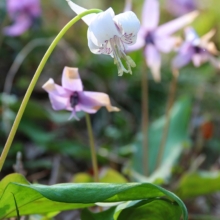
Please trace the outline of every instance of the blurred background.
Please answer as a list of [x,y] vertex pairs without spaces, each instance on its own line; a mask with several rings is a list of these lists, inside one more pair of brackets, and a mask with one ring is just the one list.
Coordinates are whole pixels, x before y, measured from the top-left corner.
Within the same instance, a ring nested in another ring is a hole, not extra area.
[[[129,54],[136,63],[137,67],[133,69],[133,75],[128,74],[118,77],[117,68],[110,56],[92,54],[87,46],[87,25],[79,20],[65,35],[52,54],[39,79],[24,114],[3,169],[0,174],[1,178],[12,172],[22,172],[30,182],[36,182],[46,184],[53,184],[63,182],[92,182],[92,170],[89,145],[84,113],[79,113],[80,121],[68,120],[70,112],[53,110],[49,101],[47,93],[41,87],[49,78],[53,78],[57,84],[61,84],[61,76],[64,66],[78,67],[84,86],[84,90],[102,92],[109,94],[113,105],[118,107],[122,110],[117,113],[108,113],[104,107],[91,117],[97,150],[101,182],[151,181],[162,184],[182,198],[189,209],[190,219],[220,219],[220,174],[219,170],[220,166],[220,71],[216,69],[208,62],[197,68],[190,64],[180,70],[168,137],[163,162],[163,166],[155,171],[158,149],[165,121],[165,114],[172,75],[170,63],[176,52],[162,55],[161,82],[155,83],[149,69],[145,69],[148,78],[149,112],[150,125],[149,132],[149,155],[146,155],[150,169],[149,177],[144,176],[141,160],[142,156],[141,117],[141,75],[144,56],[142,49]],[[0,125],[0,149],[2,150],[11,127],[21,102],[29,84],[43,56],[53,39],[62,28],[75,14],[64,0],[55,0],[41,1],[41,14],[34,18],[30,28],[18,36],[8,36],[3,33],[5,27],[11,25],[13,22],[7,10],[5,0],[1,0],[0,5],[0,101],[1,120]],[[200,14],[192,24],[200,37],[212,29],[217,30],[212,40],[220,50],[220,0],[196,0],[195,9],[199,10]],[[95,0],[91,1],[79,0],[74,2],[86,8],[96,8],[105,9],[112,7],[117,15],[124,10],[125,2],[113,0]],[[160,25],[185,13],[172,10],[167,0],[160,0]],[[140,20],[144,1],[134,0],[132,8]],[[176,35],[184,38],[183,31],[179,31]]]

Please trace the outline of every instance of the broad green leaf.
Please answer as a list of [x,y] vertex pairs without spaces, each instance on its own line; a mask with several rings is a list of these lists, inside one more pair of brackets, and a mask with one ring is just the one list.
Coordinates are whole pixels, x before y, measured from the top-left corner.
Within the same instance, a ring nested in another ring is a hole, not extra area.
[[[189,98],[184,97],[179,100],[175,104],[173,108],[171,113],[171,117],[170,126],[164,153],[163,161],[169,160],[169,157],[173,151],[174,147],[177,152],[179,153],[174,156],[177,157],[172,159],[174,163],[182,151],[183,147],[182,148],[182,143],[188,139],[187,134],[187,127],[189,119],[190,114],[191,104]],[[150,138],[148,143],[149,149],[149,154],[145,156],[148,161],[148,165],[151,172],[155,169],[159,148],[160,143],[165,122],[165,118],[164,116],[150,125],[148,137]],[[136,140],[134,144],[136,146],[136,150],[134,156],[134,165],[136,172],[143,173],[142,153],[142,138],[140,134]],[[170,166],[173,164],[169,165]]]
[[146,200],[132,202],[128,202],[126,205],[122,204],[117,207],[115,212],[114,219],[115,220],[125,220],[123,219],[130,220],[164,220],[164,216],[166,216],[166,219],[173,220],[175,220],[180,219],[181,215],[181,208],[175,203],[171,203],[170,201],[162,199],[150,199]]
[[15,204],[17,217],[17,220],[20,220],[20,217],[18,208],[16,200],[13,193],[12,194]]
[[217,191],[220,191],[220,172],[207,172],[203,171],[203,172],[192,173],[188,173],[184,175],[181,179],[177,190],[176,191],[176,192],[182,199],[190,198],[202,195],[207,194],[213,193]]
[[106,211],[101,213],[93,213],[89,211],[86,209],[84,209],[81,216],[82,220],[88,220],[86,219],[95,220],[103,220],[101,219],[110,220],[160,220],[164,220],[164,216],[166,216],[166,219],[173,220],[175,220],[180,219],[181,215],[181,209],[176,203],[172,203],[168,200],[162,199],[146,199],[148,200],[135,201],[131,201],[120,204],[117,208],[113,207]]
[[[16,212],[16,208],[12,194],[13,193],[15,197],[19,211],[19,215],[40,214],[44,214],[53,212],[58,211],[76,209],[88,207],[94,204],[70,204],[52,201],[43,196],[38,192],[28,187],[30,185],[27,181],[22,175],[18,174],[12,174],[5,177],[0,183],[0,219],[13,216],[17,216]],[[22,184],[23,182],[24,186],[20,186],[16,184],[11,184],[15,181]]]
[[10,174],[1,181],[0,186],[1,197],[0,202],[0,218],[4,218],[14,216],[16,216],[16,210],[13,197],[11,195],[12,192],[16,199],[20,215],[34,214],[36,213],[40,214],[71,209],[85,208],[93,205],[98,202],[118,202],[134,200],[139,200],[153,198],[165,197],[171,201],[177,203],[182,211],[185,220],[187,219],[187,211],[183,202],[174,194],[156,185],[149,183],[127,183],[123,184],[103,183],[88,183],[76,184],[70,183],[62,184],[58,184],[50,186],[37,184],[29,184],[25,179],[25,178],[18,174]]

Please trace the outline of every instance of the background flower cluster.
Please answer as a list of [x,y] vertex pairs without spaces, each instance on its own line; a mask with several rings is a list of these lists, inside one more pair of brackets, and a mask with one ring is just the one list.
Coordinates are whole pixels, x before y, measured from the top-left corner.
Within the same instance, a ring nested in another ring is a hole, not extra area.
[[[141,155],[137,153],[141,147],[141,90],[140,92],[142,65],[145,58],[142,50],[129,51],[129,55],[136,62],[136,68],[132,69],[133,75],[126,74],[118,78],[117,69],[110,56],[91,54],[87,45],[87,26],[81,21],[69,30],[52,55],[44,69],[25,112],[1,176],[16,171],[16,157],[18,151],[22,152],[22,168],[18,170],[24,173],[29,181],[51,184],[62,182],[81,181],[90,181],[92,171],[88,143],[87,134],[83,112],[76,115],[80,118],[80,123],[74,120],[68,121],[70,114],[65,111],[54,112],[48,100],[48,95],[41,87],[49,78],[53,78],[57,84],[61,85],[61,76],[64,66],[78,67],[83,84],[86,91],[97,91],[109,94],[112,105],[120,108],[120,112],[109,114],[104,107],[91,117],[98,153],[99,169],[104,181],[108,182],[116,178],[119,182],[134,181],[141,181],[143,171],[140,165]],[[181,144],[181,153],[172,165],[172,169],[166,164],[170,175],[164,179],[163,183],[169,185],[170,189],[175,189],[185,201],[193,220],[198,215],[207,215],[219,217],[219,205],[220,197],[218,191],[220,187],[214,189],[215,183],[202,179],[201,170],[205,171],[206,177],[215,174],[214,181],[219,181],[220,125],[220,83],[218,58],[220,46],[220,4],[217,0],[201,1],[190,1],[196,3],[188,5],[187,1],[161,0],[159,8],[160,12],[159,26],[194,10],[199,10],[200,14],[190,25],[192,28],[177,30],[174,36],[183,38],[183,46],[179,48],[181,41],[171,52],[161,54],[160,82],[155,82],[151,70],[145,70],[149,81],[148,85],[151,146],[157,145],[161,136],[170,83],[172,79],[172,67],[180,69],[177,91],[168,140],[169,149],[165,155],[166,161],[172,161],[173,156],[177,150],[176,145]],[[15,13],[13,8],[8,8],[9,0],[0,2],[0,67],[1,107],[0,140],[3,146],[27,87],[46,49],[62,27],[75,15],[66,2],[57,0],[41,1],[32,1],[38,5],[31,8],[27,7],[23,12]],[[124,10],[125,2],[121,1],[100,0],[88,1],[75,1],[86,8],[98,8],[105,9],[112,7],[117,15]],[[192,172],[195,186],[204,181],[199,193],[178,190],[185,182]],[[132,9],[141,21],[143,13],[142,9],[145,1],[133,1]],[[151,149],[150,170],[154,171],[156,150]],[[203,45],[200,38],[211,31],[215,32]],[[191,41],[187,41],[187,34],[191,31],[194,35],[193,27],[198,35]],[[201,57],[193,57],[193,52],[198,52],[200,46],[207,49],[204,54],[201,49]],[[180,11],[175,8],[175,4],[183,4]]]

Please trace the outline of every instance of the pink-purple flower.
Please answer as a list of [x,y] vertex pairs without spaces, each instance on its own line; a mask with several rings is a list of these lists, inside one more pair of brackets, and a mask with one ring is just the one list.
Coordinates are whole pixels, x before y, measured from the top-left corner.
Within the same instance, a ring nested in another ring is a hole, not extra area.
[[36,18],[40,16],[41,13],[40,0],[7,0],[7,8],[8,14],[11,19],[13,22],[13,24],[9,26],[4,28],[4,34],[10,36],[18,36],[22,34],[31,27],[31,26]]
[[65,67],[63,71],[62,78],[62,86],[55,84],[53,79],[49,79],[43,86],[43,89],[48,92],[51,103],[54,110],[63,110],[65,109],[72,112],[70,118],[74,117],[74,118],[78,120],[77,115],[76,117],[76,112],[83,111],[91,114],[95,113],[104,105],[109,112],[114,111],[120,111],[117,107],[112,106],[108,95],[104,93],[98,92],[83,91],[83,86],[78,72],[78,68]]
[[176,16],[180,16],[190,12],[197,9],[195,0],[166,0],[166,7],[169,12],[173,15]]
[[192,12],[186,15],[171,21],[158,27],[159,19],[159,4],[158,0],[146,0],[143,7],[142,18],[142,25],[140,30],[138,33],[137,42],[132,46],[130,46],[129,51],[137,50],[145,46],[144,53],[145,57],[148,65],[152,72],[155,81],[160,81],[161,75],[160,77],[161,57],[160,52],[167,53],[171,51],[177,43],[176,38],[171,35],[188,24],[193,21],[198,14],[197,12]]
[[210,40],[216,32],[212,30],[200,38],[192,27],[189,27],[185,29],[185,40],[179,49],[178,55],[173,59],[172,64],[173,68],[176,69],[180,69],[180,68],[185,66],[186,65],[191,61],[193,62],[194,66],[198,67],[205,62],[210,61],[211,64],[215,67],[219,69],[220,68],[220,64],[219,60],[213,55],[218,55],[219,53],[213,42],[210,41]]

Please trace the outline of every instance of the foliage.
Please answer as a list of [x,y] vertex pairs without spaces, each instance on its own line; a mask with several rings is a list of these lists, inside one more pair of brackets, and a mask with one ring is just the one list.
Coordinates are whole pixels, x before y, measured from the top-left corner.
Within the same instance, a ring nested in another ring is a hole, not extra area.
[[[172,76],[170,64],[177,51],[167,54],[162,54],[161,83],[154,82],[150,71],[144,65],[143,49],[129,54],[136,64],[132,75],[126,74],[122,77],[117,77],[117,68],[109,56],[91,54],[87,45],[87,26],[80,20],[65,35],[49,59],[35,88],[25,111],[3,169],[0,174],[0,219],[12,216],[19,218],[24,215],[32,215],[33,219],[50,220],[60,220],[59,212],[67,210],[81,209],[81,219],[107,220],[142,219],[152,220],[157,219],[180,219],[182,214],[187,219],[187,211],[180,198],[184,201],[193,220],[206,219],[219,219],[218,207],[220,186],[219,161],[220,143],[219,132],[219,71],[207,62],[198,68],[190,64],[180,70],[175,98],[175,104],[172,109],[170,126],[162,165],[156,168],[158,151],[166,119],[166,103],[169,97],[169,89]],[[41,1],[42,14],[23,35],[15,37],[0,35],[0,85],[1,89],[0,100],[0,141],[2,150],[27,88],[40,61],[49,45],[66,23],[75,16],[64,0]],[[99,167],[100,183],[94,183],[90,154],[89,143],[84,116],[84,112],[77,114],[81,121],[69,120],[69,112],[53,110],[49,103],[48,96],[41,87],[50,77],[59,84],[63,66],[78,67],[85,90],[102,92],[110,95],[112,104],[122,110],[118,113],[108,113],[104,108],[95,114],[91,114],[91,118]],[[192,24],[200,36],[212,29],[217,30],[212,40],[219,50],[220,42],[219,22],[220,16],[219,10],[220,2],[213,0],[208,1],[196,1],[201,14]],[[144,176],[141,127],[142,121],[141,110],[142,106],[141,89],[141,73],[146,73],[148,78],[149,142],[147,159],[149,168],[149,176]],[[123,11],[125,1],[100,1],[74,0],[74,2],[88,8],[106,9],[112,7],[117,14]],[[12,23],[6,9],[6,0],[0,2],[0,31]],[[160,24],[164,23],[174,18],[166,9],[166,0],[161,0],[160,5]],[[140,19],[144,1],[133,1],[132,9]],[[185,33],[181,30],[175,35],[182,38]],[[97,206],[102,206],[103,211],[96,213]],[[207,204],[199,203],[199,199],[205,200]],[[14,172],[19,172],[25,175],[10,174]],[[18,158],[19,152],[22,154],[22,158]],[[168,190],[174,191],[176,196]],[[162,185],[166,190],[156,184]]]
[[[130,183],[122,184],[104,183],[58,184],[51,186],[36,184],[29,184],[23,176],[19,174],[10,174],[1,181],[0,188],[1,195],[0,206],[0,218],[16,216],[16,208],[18,208],[20,215],[23,215],[39,213],[40,214],[64,210],[81,208],[93,206],[99,202],[120,202],[132,200],[141,200],[137,202],[129,202],[124,204],[120,204],[116,209],[114,213],[114,219],[121,219],[121,216],[128,215],[128,212],[136,211],[140,214],[142,219],[150,219],[148,218],[156,219],[156,217],[163,218],[163,214],[166,213],[176,219],[180,218],[182,212],[185,220],[187,219],[187,211],[183,202],[174,194],[156,185],[148,183]],[[14,199],[15,197],[17,205],[15,207]],[[158,212],[152,212],[155,208]],[[146,214],[147,218],[144,217]]]

